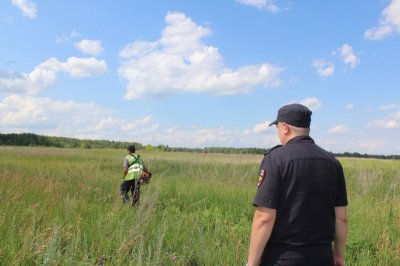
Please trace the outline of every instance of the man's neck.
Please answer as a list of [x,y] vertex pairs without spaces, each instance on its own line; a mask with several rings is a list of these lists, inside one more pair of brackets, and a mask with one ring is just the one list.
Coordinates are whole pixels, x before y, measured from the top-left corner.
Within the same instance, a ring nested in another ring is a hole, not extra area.
[[310,135],[302,134],[292,134],[286,138],[284,143],[281,144],[284,145],[286,144],[295,138],[299,137],[308,136]]

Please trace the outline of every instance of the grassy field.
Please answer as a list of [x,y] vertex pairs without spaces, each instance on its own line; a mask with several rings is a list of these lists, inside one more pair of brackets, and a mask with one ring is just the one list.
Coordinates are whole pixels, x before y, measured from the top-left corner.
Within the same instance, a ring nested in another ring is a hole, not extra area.
[[[132,208],[121,204],[118,188],[122,179],[121,168],[125,150],[94,150],[29,147],[0,147],[0,265],[244,265],[247,258],[248,242],[254,208],[250,205],[256,190],[259,163],[263,156],[249,155],[236,155],[140,152],[154,175],[150,184],[143,186],[140,206]],[[348,186],[349,201],[350,231],[346,256],[348,265],[400,265],[400,161],[342,159]]]

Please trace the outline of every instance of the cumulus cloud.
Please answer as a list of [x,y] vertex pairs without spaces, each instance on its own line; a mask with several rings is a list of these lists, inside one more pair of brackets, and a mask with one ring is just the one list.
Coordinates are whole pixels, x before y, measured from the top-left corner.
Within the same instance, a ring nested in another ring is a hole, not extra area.
[[399,125],[398,121],[391,119],[388,119],[384,120],[376,120],[368,124],[369,127],[379,127],[389,129],[397,128]]
[[360,144],[360,148],[364,149],[368,152],[376,152],[381,150],[385,148],[385,143],[381,141],[365,141],[367,142],[363,142]]
[[273,1],[269,0],[237,0],[237,2],[242,4],[247,5],[253,6],[259,9],[265,9],[273,13],[275,13],[279,12],[280,9],[279,8]]
[[253,129],[253,132],[256,133],[261,133],[265,132],[270,128],[269,126],[270,122],[265,122],[257,124],[256,124]]
[[126,45],[119,53],[125,60],[119,70],[119,75],[128,81],[125,99],[130,100],[145,97],[156,97],[169,95],[180,91],[221,95],[230,95],[249,92],[255,87],[260,86],[268,87],[281,85],[278,76],[284,69],[266,63],[243,66],[235,70],[223,66],[223,59],[216,47],[205,45],[201,40],[211,33],[210,29],[197,25],[188,17],[184,14],[176,12],[170,12],[164,17],[167,25],[162,32],[160,39],[154,42],[138,41]]
[[[238,130],[229,130],[222,127],[218,128],[211,128],[193,127],[189,129],[183,129],[179,127],[173,127],[148,137],[148,142],[161,144],[166,143],[171,146],[186,147],[209,147],[213,146],[234,147],[270,147],[276,145],[279,141],[275,132],[271,130],[271,133],[265,133],[265,130],[256,125],[252,129]],[[260,135],[261,131],[264,133]],[[259,125],[265,123],[260,123]]]
[[37,11],[35,3],[33,1],[25,0],[11,0],[12,4],[21,10],[24,16],[26,16],[30,18],[34,18],[36,17],[36,13]]
[[80,37],[80,35],[75,29],[69,34],[68,34],[56,37],[56,43],[60,43],[61,44],[66,43],[68,44],[75,41],[76,39]]
[[91,58],[87,58],[69,57],[66,62],[61,62],[55,58],[51,58],[46,61],[38,66],[37,68],[42,69],[47,69],[52,70],[58,72],[64,72],[68,74],[72,77],[86,77],[95,75],[99,75],[103,74],[107,72],[107,63],[103,60],[98,60],[92,57]]
[[35,94],[53,85],[57,81],[57,72],[62,72],[66,73],[72,77],[85,77],[107,73],[107,63],[103,60],[98,60],[94,58],[84,58],[70,57],[64,63],[55,58],[51,58],[35,67],[33,71],[29,73],[19,73],[11,71],[0,71],[0,93],[4,94],[22,93]]
[[349,64],[352,69],[358,64],[359,60],[357,56],[355,54],[352,47],[348,44],[344,44],[343,46],[338,49],[339,52],[345,64]]
[[82,40],[75,45],[79,51],[80,50],[83,53],[93,55],[99,55],[103,50],[102,45],[100,40],[89,40],[86,39]]
[[380,106],[380,109],[383,110],[387,110],[400,109],[400,104],[388,104],[386,105]]
[[313,66],[316,70],[318,75],[321,77],[328,77],[333,75],[335,70],[335,65],[331,62],[327,62],[326,60],[322,59],[315,59],[313,62]]
[[31,96],[11,95],[0,101],[0,132],[31,132],[39,134],[72,137],[84,139],[104,139],[137,141],[144,144],[167,144],[171,146],[188,147],[230,146],[241,147],[266,147],[276,145],[278,141],[275,131],[266,132],[266,123],[261,123],[248,130],[230,130],[222,128],[206,128],[194,126],[187,129],[175,127],[164,129],[150,116],[140,117],[127,120],[118,118],[116,112],[93,103],[82,103],[71,101],[59,101],[47,97],[41,98]]
[[[52,100],[51,98],[38,98],[30,96],[11,95],[4,98],[2,102],[0,102],[0,121],[1,127],[11,128],[24,127],[28,125],[37,128],[52,128],[76,125],[85,125],[94,117],[100,117],[110,112],[92,103],[77,103],[70,101],[65,102]],[[59,122],[63,120],[63,124]]]
[[317,99],[319,98],[313,97],[309,97],[300,101],[300,103],[308,107],[311,111],[318,110],[322,105],[322,103]]
[[158,48],[159,44],[160,43],[154,42],[136,41],[136,42],[128,44],[120,51],[119,56],[127,59],[131,57],[134,57],[139,58],[153,51]]
[[33,94],[38,92],[54,84],[56,80],[56,75],[55,71],[36,67],[31,73],[20,73],[12,71],[0,71],[0,94],[19,94],[24,93]]
[[364,38],[371,40],[380,40],[394,33],[400,33],[400,0],[392,0],[388,6],[383,10],[381,14],[381,18],[379,22],[379,26],[376,26],[369,29],[364,33]]
[[354,109],[354,104],[347,104],[345,107],[346,110],[349,110]]
[[127,135],[133,136],[138,139],[142,140],[144,136],[148,136],[151,134],[155,134],[158,128],[159,128],[159,124],[154,122],[152,116],[147,116],[133,120],[126,120],[115,118],[110,116],[99,120],[96,122],[93,128],[93,132],[102,132],[103,136],[106,132],[106,134],[112,136],[129,136]]
[[164,129],[150,116],[140,117],[127,120],[118,118],[116,112],[93,103],[82,103],[71,101],[59,101],[47,97],[41,98],[31,96],[11,95],[0,101],[0,132],[31,132],[39,134],[72,137],[84,139],[104,139],[137,141],[144,144],[166,144],[179,147],[208,147],[212,146],[239,147],[270,147],[276,145],[279,141],[274,130],[268,130],[268,122],[257,124],[251,128],[243,130],[230,130],[222,127],[216,128],[207,128],[194,126],[187,129],[176,126]]
[[171,143],[172,146],[181,146],[183,142],[190,147],[194,147],[215,146],[219,144],[222,145],[228,145],[226,146],[234,145],[234,140],[233,136],[235,135],[233,131],[228,131],[221,128],[215,128],[217,129],[209,128],[193,128],[188,130],[182,129],[175,127],[176,128],[171,128],[167,131],[168,133],[161,135],[157,135],[158,142],[163,143]]
[[94,103],[82,103],[70,101],[64,101],[54,100],[47,97],[43,98],[39,98],[31,96],[11,95],[4,98],[0,103],[0,132],[34,132],[40,134],[95,139],[132,140],[139,141],[148,140],[149,136],[154,134],[158,128],[158,124],[150,117],[139,118],[131,120],[127,120],[115,118],[115,111],[105,108]]
[[344,134],[350,132],[351,130],[350,128],[344,125],[338,125],[328,130],[329,133],[334,134]]
[[367,127],[378,127],[388,129],[396,129],[400,127],[400,111],[388,115],[386,118],[379,120],[375,120],[367,124]]

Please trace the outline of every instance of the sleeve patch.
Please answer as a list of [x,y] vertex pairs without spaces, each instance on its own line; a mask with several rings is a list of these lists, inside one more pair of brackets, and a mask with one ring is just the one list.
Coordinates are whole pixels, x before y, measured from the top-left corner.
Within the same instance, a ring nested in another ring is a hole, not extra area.
[[260,186],[264,179],[266,173],[265,169],[261,169],[260,171],[260,175],[259,177],[257,186],[260,187]]

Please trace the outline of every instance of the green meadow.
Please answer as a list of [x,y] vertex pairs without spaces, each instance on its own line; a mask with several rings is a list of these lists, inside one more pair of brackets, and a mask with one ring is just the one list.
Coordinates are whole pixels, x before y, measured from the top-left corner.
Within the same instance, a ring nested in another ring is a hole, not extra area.
[[[246,261],[251,224],[254,208],[251,203],[255,193],[261,155],[202,154],[198,153],[170,153],[150,151],[139,151],[153,174],[151,183],[143,186],[140,204],[132,208],[122,204],[119,195],[119,186],[122,180],[122,161],[126,150],[98,149],[70,149],[31,147],[14,147],[0,146],[0,265],[244,265]],[[349,236],[346,254],[347,265],[400,265],[400,161],[340,158],[345,171],[349,200]]]

